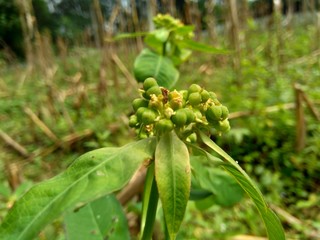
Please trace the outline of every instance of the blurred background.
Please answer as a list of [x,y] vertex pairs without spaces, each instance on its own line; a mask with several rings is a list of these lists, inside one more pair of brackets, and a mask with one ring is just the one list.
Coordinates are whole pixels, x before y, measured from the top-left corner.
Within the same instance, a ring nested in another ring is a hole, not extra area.
[[[219,48],[230,50],[231,54],[222,55],[194,52],[191,58],[180,67],[180,77],[176,89],[186,88],[194,82],[217,93],[219,100],[229,108],[231,129],[229,133],[214,138],[248,173],[257,183],[268,201],[283,223],[288,239],[320,239],[320,42],[320,0],[312,0],[149,0],[0,0],[0,221],[17,198],[35,183],[52,177],[64,170],[78,156],[90,150],[107,146],[120,146],[136,139],[135,133],[128,126],[128,117],[132,111],[131,101],[139,95],[134,89],[140,88],[132,73],[134,59],[144,47],[143,36],[139,36],[112,41],[117,34],[146,32],[154,30],[153,17],[160,13],[167,13],[181,20],[185,25],[195,25],[195,40]],[[190,202],[178,239],[247,239],[251,236],[265,236],[265,231],[261,220],[250,199],[246,198],[231,208],[215,205],[200,212],[197,205]],[[137,234],[139,204],[135,198],[126,204],[126,211],[132,236]],[[58,220],[40,234],[39,239],[64,239],[62,222]]]

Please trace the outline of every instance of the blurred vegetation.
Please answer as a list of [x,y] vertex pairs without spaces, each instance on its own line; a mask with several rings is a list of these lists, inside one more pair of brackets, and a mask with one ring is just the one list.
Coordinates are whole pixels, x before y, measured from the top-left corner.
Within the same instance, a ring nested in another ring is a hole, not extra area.
[[[34,12],[40,32],[49,31],[52,36],[51,55],[43,50],[39,63],[46,62],[45,66],[36,62],[31,71],[23,61],[8,61],[8,55],[24,57],[23,40],[18,11],[13,1],[0,0],[0,129],[1,133],[0,150],[0,220],[18,197],[34,183],[53,176],[65,169],[76,157],[87,151],[105,146],[118,146],[136,139],[127,125],[131,110],[131,100],[138,96],[138,92],[133,91],[130,79],[123,67],[109,55],[110,61],[105,65],[101,65],[103,58],[102,50],[84,44],[79,40],[90,20],[90,1],[82,1],[80,11],[72,1],[61,1],[52,13],[44,0],[32,0]],[[247,27],[240,29],[240,70],[235,70],[232,61],[235,54],[214,56],[198,53],[180,68],[182,74],[176,88],[185,88],[193,82],[215,91],[234,116],[230,121],[232,128],[228,135],[214,139],[222,147],[253,177],[283,222],[288,239],[320,239],[320,124],[309,105],[303,101],[303,118],[305,122],[305,140],[303,149],[297,150],[297,128],[301,128],[297,119],[295,83],[299,85],[314,107],[315,111],[319,113],[320,85],[320,72],[319,27],[310,15],[296,16],[291,24],[281,28],[282,44],[278,53],[279,44],[274,25],[267,21],[250,18],[246,19]],[[264,229],[251,202],[246,199],[230,209],[214,206],[202,212],[191,201],[180,234],[180,239],[227,239],[236,235],[264,236]],[[111,44],[113,51],[127,69],[131,74],[133,62],[138,52],[135,40],[125,40]],[[63,230],[59,221],[46,229],[39,239],[63,239]],[[218,33],[213,42],[217,46],[231,48],[223,29],[217,28]],[[106,68],[104,79],[108,80],[105,94],[102,98],[99,92],[99,82],[102,66]],[[102,2],[104,16],[110,16],[115,2],[111,0],[109,5]],[[7,136],[23,147],[25,155],[5,140]],[[129,215],[139,210],[139,204],[132,200],[128,207]],[[32,115],[30,110],[56,137],[46,133]],[[212,42],[205,30],[196,36],[204,42]],[[223,8],[215,7],[217,22],[223,22],[221,15]],[[205,9],[203,1],[199,1],[200,10]],[[79,15],[81,8],[86,10],[87,14]],[[60,47],[55,41],[62,36]]]

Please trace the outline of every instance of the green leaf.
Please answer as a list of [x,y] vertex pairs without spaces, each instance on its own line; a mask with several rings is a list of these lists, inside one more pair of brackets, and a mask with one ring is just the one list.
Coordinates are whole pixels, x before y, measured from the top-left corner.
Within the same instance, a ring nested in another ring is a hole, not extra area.
[[183,48],[186,48],[191,50],[203,52],[213,54],[229,54],[230,52],[230,51],[223,49],[218,49],[209,45],[197,42],[193,40],[189,39],[184,39],[176,44]]
[[126,217],[124,213],[121,205],[115,197],[114,195],[108,195],[89,203],[85,206],[75,211],[67,213],[64,219],[66,231],[66,235],[67,239],[80,239],[93,240],[116,239],[130,239],[130,236]]
[[116,41],[119,40],[130,38],[134,38],[142,36],[145,36],[151,34],[148,32],[136,32],[132,33],[124,33],[118,34],[112,39]]
[[188,36],[191,33],[193,33],[195,27],[192,25],[182,25],[184,26],[179,26],[179,27],[174,30],[176,31],[174,31],[176,35],[184,36]]
[[203,199],[201,199],[195,202],[195,205],[198,210],[203,211],[208,209],[216,203],[216,201],[214,195],[211,195]]
[[14,205],[5,218],[0,228],[0,236],[7,240],[20,240],[24,239],[29,240],[36,236],[41,229],[56,218],[63,212],[80,202],[84,203],[115,191],[121,189],[130,179],[134,173],[145,159],[152,158],[155,148],[155,139],[150,138],[143,140],[128,144],[120,148],[103,148],[85,154],[80,157],[63,173],[47,181],[41,183],[33,187],[19,200]]
[[160,86],[165,87],[171,89],[177,81],[179,77],[179,72],[174,66],[171,60],[168,58],[157,54],[148,49],[144,49],[136,59],[134,63],[134,75],[138,82],[143,82],[146,78],[150,77],[154,77],[157,81]]
[[162,28],[154,30],[151,34],[155,36],[155,38],[159,40],[161,43],[165,43],[168,39],[170,32],[170,31],[164,28]]
[[145,44],[156,53],[160,55],[162,55],[163,51],[164,44],[158,39],[157,39],[155,35],[151,34],[149,35],[147,35],[144,39]]
[[224,169],[230,173],[237,181],[240,185],[247,193],[251,198],[256,206],[263,220],[266,227],[267,233],[270,240],[285,240],[285,236],[283,228],[280,221],[275,213],[270,209],[265,201],[261,192],[246,173],[239,165],[235,160],[234,160],[208,137],[203,132],[199,132],[200,137],[203,142],[209,147],[221,156],[226,160],[226,164],[222,165]]
[[214,203],[225,207],[229,207],[237,203],[242,199],[243,195],[243,190],[235,180],[234,178],[233,178],[224,171],[218,168],[209,168],[208,166],[204,166],[199,160],[198,157],[192,157],[191,162],[193,173],[197,182],[201,189],[207,190],[213,193],[212,199]]
[[155,152],[155,173],[159,194],[162,204],[167,228],[171,239],[175,239],[177,233],[183,219],[189,197],[191,181],[190,163],[188,150],[186,146],[178,137],[174,131],[172,131],[161,136]]

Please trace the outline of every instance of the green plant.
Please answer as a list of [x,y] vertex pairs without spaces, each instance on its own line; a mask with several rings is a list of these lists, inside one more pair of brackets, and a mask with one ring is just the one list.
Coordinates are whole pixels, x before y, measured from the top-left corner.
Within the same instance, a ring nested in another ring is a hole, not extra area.
[[[134,114],[129,118],[129,125],[137,130],[140,140],[118,148],[111,147],[95,150],[85,154],[76,160],[66,171],[51,179],[34,186],[16,202],[5,218],[0,228],[0,236],[6,239],[30,239],[36,236],[43,227],[64,213],[68,237],[73,238],[80,236],[84,238],[95,235],[99,238],[124,239],[129,237],[127,233],[120,230],[127,228],[121,210],[113,198],[107,195],[119,190],[128,182],[143,162],[148,167],[143,196],[140,239],[151,239],[159,198],[160,198],[164,214],[167,238],[175,239],[180,227],[189,200],[198,201],[201,209],[213,203],[229,207],[241,199],[242,191],[236,183],[251,197],[262,217],[266,227],[269,239],[285,239],[281,223],[265,202],[261,193],[249,177],[235,161],[207,136],[211,134],[221,134],[229,130],[228,109],[220,103],[215,94],[193,83],[188,90],[171,90],[175,82],[178,70],[174,67],[182,62],[172,60],[180,55],[169,51],[173,46],[181,52],[187,47],[201,49],[213,49],[186,39],[182,40],[178,38],[177,29],[187,29],[169,16],[160,16],[155,20],[159,27],[156,33],[169,31],[168,36],[164,42],[158,40],[153,43],[154,51],[148,49],[140,54],[135,63],[135,74],[138,81],[144,78],[140,98],[133,101]],[[85,225],[92,224],[83,234],[78,233],[84,230],[74,227],[81,223]],[[156,68],[146,63],[150,56],[150,62],[156,61]],[[106,208],[118,209],[114,213],[104,212]],[[108,215],[107,220],[101,221],[101,214]],[[144,72],[141,66],[145,63]],[[161,43],[162,49],[156,44]],[[78,211],[80,215],[74,216]]]

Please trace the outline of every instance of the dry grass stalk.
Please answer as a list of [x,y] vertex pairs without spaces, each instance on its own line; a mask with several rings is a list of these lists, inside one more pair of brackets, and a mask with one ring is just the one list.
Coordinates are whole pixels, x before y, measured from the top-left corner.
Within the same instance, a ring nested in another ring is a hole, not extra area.
[[24,108],[25,113],[29,116],[29,117],[42,131],[47,137],[57,144],[60,144],[60,140],[59,139],[50,129],[33,111],[29,108],[28,107]]
[[6,144],[13,148],[17,152],[22,156],[25,157],[29,157],[30,155],[26,149],[12,138],[6,133],[0,129],[0,136]]
[[117,54],[113,53],[115,54],[112,54],[112,60],[114,61],[128,81],[132,86],[132,87],[137,88],[137,82],[120,59]]

